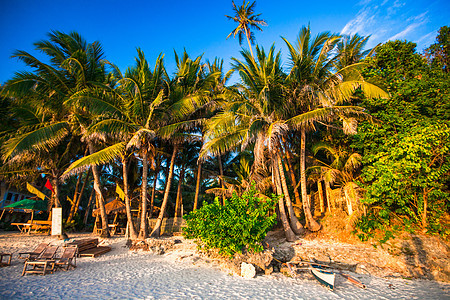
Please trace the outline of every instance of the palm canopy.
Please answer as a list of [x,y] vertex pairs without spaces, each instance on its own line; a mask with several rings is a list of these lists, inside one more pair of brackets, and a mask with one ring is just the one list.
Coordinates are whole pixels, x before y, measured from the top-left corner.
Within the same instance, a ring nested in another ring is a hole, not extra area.
[[337,44],[338,58],[337,56],[336,67],[338,69],[342,69],[348,66],[355,64],[359,62],[371,53],[374,49],[365,49],[365,48],[370,37],[371,36],[363,37],[357,34],[355,34],[352,36],[347,35],[342,37],[341,41]]
[[103,50],[98,42],[88,44],[78,33],[74,32],[67,34],[58,31],[49,32],[49,40],[45,40],[35,43],[36,49],[46,54],[50,62],[49,64],[44,63],[25,51],[16,51],[13,56],[24,62],[34,70],[33,72],[19,72],[10,80],[6,84],[3,92],[18,99],[23,105],[17,113],[22,114],[21,118],[22,122],[19,135],[15,135],[3,146],[3,156],[4,160],[22,152],[41,150],[49,151],[65,137],[76,124],[71,120],[72,108],[63,104],[69,97],[87,85],[104,80]]
[[[233,150],[240,146],[242,150],[256,143],[261,146],[279,133],[283,126],[279,111],[283,105],[282,88],[281,84],[284,76],[281,67],[280,52],[276,53],[273,45],[267,54],[264,49],[256,46],[256,59],[246,50],[242,50],[243,61],[233,58],[233,69],[239,73],[242,83],[234,87],[229,94],[230,98],[223,111],[212,117],[207,127],[206,142],[200,155],[204,156],[208,153],[214,155]],[[262,155],[263,147],[259,153]]]
[[262,31],[261,27],[267,25],[265,21],[259,18],[261,14],[255,14],[254,9],[256,5],[255,1],[252,2],[243,0],[243,4],[241,6],[237,7],[233,1],[232,1],[234,16],[230,16],[226,15],[227,18],[236,22],[238,25],[227,37],[227,39],[232,36],[234,37],[238,34],[239,45],[242,45],[242,41],[245,34],[249,47],[253,57],[251,46],[255,41],[254,33],[252,30],[256,29],[257,30]]
[[318,170],[325,181],[330,184],[336,184],[342,186],[354,181],[354,174],[362,164],[362,156],[357,153],[351,153],[341,147],[334,147],[327,143],[321,142],[313,145],[312,150],[314,155],[316,155],[320,152],[325,152],[327,159],[330,163],[328,164],[316,158],[317,166],[310,168],[313,170]]
[[109,162],[121,155],[128,148],[140,149],[142,147],[148,148],[153,139],[157,137],[156,130],[163,125],[161,116],[164,110],[164,90],[163,92],[165,73],[162,54],[157,58],[153,70],[151,70],[143,52],[139,48],[135,66],[127,69],[124,76],[117,67],[113,65],[116,83],[114,87],[103,86],[85,89],[73,95],[69,101],[90,112],[95,120],[86,130],[84,138],[105,141],[114,144],[75,162],[65,171],[66,175],[82,171],[90,165],[97,165]]
[[[326,122],[340,118],[348,124],[354,127],[354,121],[356,117],[370,119],[370,117],[362,108],[348,105],[340,106],[352,97],[356,90],[361,90],[367,98],[388,97],[386,92],[371,83],[364,81],[359,71],[363,64],[359,63],[349,65],[342,69],[336,71],[336,60],[340,57],[335,55],[334,51],[340,40],[339,36],[324,32],[312,38],[309,26],[302,28],[294,45],[283,38],[289,50],[289,63],[290,67],[286,82],[286,93],[290,109],[286,110],[291,114],[285,118],[287,123],[294,128],[303,127],[313,129],[315,122]],[[355,133],[353,129],[347,126],[344,130]]]

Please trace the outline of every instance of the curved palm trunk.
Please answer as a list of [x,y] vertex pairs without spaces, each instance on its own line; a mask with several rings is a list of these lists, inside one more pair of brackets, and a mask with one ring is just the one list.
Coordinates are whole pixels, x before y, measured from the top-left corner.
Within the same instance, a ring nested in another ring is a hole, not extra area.
[[281,158],[279,154],[277,154],[278,168],[278,169],[280,176],[281,184],[284,196],[286,201],[286,205],[288,209],[290,226],[294,233],[298,235],[302,233],[303,233],[303,227],[295,215],[292,204],[287,186],[285,175]]
[[289,148],[287,147],[286,142],[284,142],[285,146],[285,153],[287,164],[288,171],[291,181],[292,186],[294,186],[294,190],[295,202],[296,205],[300,205],[301,203],[301,199],[300,195],[298,191],[297,182],[295,176],[293,167],[292,162],[292,154]]
[[147,238],[148,234],[147,225],[147,195],[148,173],[148,150],[144,148],[143,159],[143,172],[142,177],[141,204],[142,202],[141,211],[141,218],[139,235],[138,239],[143,239]]
[[66,221],[67,223],[71,221],[75,212],[78,196],[79,193],[78,192],[79,186],[81,182],[83,175],[82,173],[78,175],[78,176],[75,188],[75,191],[73,196],[73,200],[67,221]]
[[123,157],[122,155],[123,178],[124,187],[125,201],[127,220],[128,228],[131,240],[135,240],[137,239],[137,235],[136,231],[132,217],[131,210],[131,205],[129,197],[128,176],[127,160],[124,155]]
[[272,181],[276,188],[278,196],[278,201],[280,216],[282,223],[285,235],[287,241],[290,242],[294,241],[296,237],[290,226],[287,218],[285,209],[284,204],[283,197],[280,196],[284,193],[282,193],[281,185],[279,179],[278,168],[273,165],[272,166]]
[[166,183],[165,191],[163,201],[161,205],[160,213],[157,219],[156,223],[150,236],[153,237],[158,237],[160,236],[161,226],[165,211],[168,201],[171,183],[172,180],[175,161],[176,155],[178,150],[178,146],[176,145],[175,144],[173,151]]
[[[95,190],[100,210],[100,214],[102,222],[102,232],[101,236],[104,237],[110,237],[108,225],[107,214],[106,214],[104,198],[103,198],[100,186],[100,181],[98,169],[96,165],[91,166],[94,179],[94,190]],[[95,152],[95,151],[92,143],[89,143],[89,148],[90,154],[96,153]]]
[[200,162],[198,162],[198,168],[197,173],[196,186],[194,202],[193,210],[196,210],[198,206],[198,202],[200,189],[201,175],[202,163]]
[[[70,222],[73,218],[73,217],[78,210],[79,205],[82,193],[86,185],[86,182],[88,178],[88,173],[89,175],[90,171],[89,169],[86,173],[85,179],[83,183],[83,185],[80,192],[78,194],[78,189],[82,179],[82,174],[79,175],[77,181],[73,198],[73,201],[69,215],[66,222]],[[86,156],[89,150],[88,147],[85,150],[84,156]]]
[[301,130],[301,145],[300,162],[301,180],[301,184],[302,200],[304,212],[308,227],[312,231],[316,231],[320,230],[321,226],[314,220],[310,210],[310,204],[307,198],[306,181],[306,174],[305,170],[306,160],[306,133],[304,127]]
[[89,180],[90,172],[90,168],[86,173],[85,177],[84,178],[83,184],[79,193],[76,191],[78,190],[77,187],[75,188],[74,201],[73,205],[72,205],[70,213],[68,217],[67,222],[70,222],[78,211],[78,210],[82,196]]
[[175,211],[175,218],[183,217],[182,216],[182,183],[184,179],[185,167],[185,166],[183,163],[180,173],[179,180],[177,190],[177,195]]

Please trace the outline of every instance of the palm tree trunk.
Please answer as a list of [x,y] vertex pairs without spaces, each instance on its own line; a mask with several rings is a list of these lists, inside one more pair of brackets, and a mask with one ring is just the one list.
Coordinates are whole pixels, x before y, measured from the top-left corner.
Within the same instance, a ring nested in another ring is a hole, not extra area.
[[131,209],[131,204],[129,196],[128,175],[128,167],[127,160],[126,156],[122,156],[122,165],[123,179],[125,199],[126,213],[127,217],[128,231],[132,240],[136,240],[137,239],[137,235],[132,216]]
[[200,189],[201,175],[202,163],[200,162],[198,162],[198,166],[196,182],[196,186],[194,202],[193,210],[196,210],[198,206],[198,202]]
[[273,164],[272,165],[272,181],[273,183],[276,188],[278,196],[278,203],[279,207],[280,217],[283,227],[285,235],[287,241],[290,242],[294,241],[296,237],[290,226],[287,218],[282,195],[282,191],[278,172],[278,168]]
[[168,176],[167,177],[165,191],[163,201],[161,205],[160,213],[157,220],[152,232],[150,236],[153,237],[159,237],[160,235],[161,230],[161,226],[165,211],[168,201],[171,183],[172,180],[175,161],[178,149],[178,145],[174,144],[173,152],[170,164]]
[[[104,198],[103,198],[100,186],[100,179],[98,169],[96,165],[91,166],[94,179],[94,190],[95,190],[98,202],[98,205],[100,209],[100,213],[102,224],[102,232],[101,236],[104,237],[110,237],[108,225],[107,214],[106,214]],[[89,149],[90,153],[91,154],[95,153],[95,151],[92,143],[90,141],[89,145]]]
[[160,164],[158,162],[155,169],[155,176],[153,182],[151,199],[150,206],[150,218],[154,217],[153,216],[154,200],[155,200],[156,192],[156,188],[158,176],[160,168]]
[[330,183],[326,181],[324,181],[325,183],[325,192],[327,200],[329,211],[329,212],[333,211],[331,209],[333,209],[334,210],[336,207],[334,199],[332,195],[332,191],[330,185]]
[[183,164],[180,171],[179,180],[177,190],[177,194],[175,212],[175,218],[183,217],[182,216],[182,183],[184,179],[185,167],[185,165]]
[[286,141],[284,141],[285,149],[285,153],[288,170],[289,176],[290,174],[291,183],[294,188],[295,204],[297,205],[301,205],[301,198],[299,193],[297,184],[292,163],[292,154],[290,150],[287,145]]
[[[220,179],[221,187],[224,192],[225,188],[223,180],[223,169],[221,157],[220,152],[218,155],[218,159],[219,169]],[[222,197],[222,205],[225,205],[225,201],[226,199],[224,195]]]
[[90,174],[90,168],[86,173],[85,178],[83,182],[83,184],[79,193],[77,197],[76,205],[74,211],[73,216],[77,213],[79,208],[82,197],[86,187],[89,180]]
[[54,201],[54,206],[57,207],[61,207],[61,204],[59,198],[59,186],[58,179],[55,175],[52,179],[52,184],[54,191],[53,195]]
[[324,205],[323,188],[322,185],[322,181],[320,180],[318,180],[317,183],[318,189],[318,193],[320,204],[320,211],[322,214],[325,210]]
[[310,231],[317,231],[321,229],[321,225],[316,222],[313,218],[311,213],[310,206],[309,202],[307,198],[306,181],[306,174],[305,170],[306,160],[306,133],[304,127],[301,130],[301,152],[300,156],[301,186],[303,208],[305,216]]
[[247,38],[248,43],[252,58],[253,57],[254,57],[250,41],[250,34],[246,27],[244,27],[246,36]]
[[282,162],[281,157],[278,153],[277,155],[278,167],[278,171],[279,171],[282,189],[284,194],[289,215],[290,226],[296,235],[303,233],[303,227],[295,215],[292,204],[287,186],[286,180],[285,176]]
[[83,224],[87,227],[87,223],[89,215],[90,209],[91,209],[94,196],[94,194],[95,190],[93,188],[89,197],[88,206],[87,204],[85,215],[83,220]]
[[[69,215],[67,219],[67,222],[70,222],[77,211],[78,209],[79,204],[82,191],[79,192],[81,193],[78,193],[78,189],[81,182],[82,176],[82,174],[81,173],[78,177],[77,181],[73,198],[73,201]],[[89,169],[86,173],[85,180],[82,187],[82,190],[84,189],[87,178],[87,173],[88,175],[90,170]],[[85,150],[84,156],[86,156],[89,150],[87,146]]]
[[148,150],[144,148],[143,153],[143,168],[141,192],[141,218],[139,236],[138,238],[143,240],[148,237],[147,222],[147,195],[148,173]]
[[74,193],[73,200],[69,214],[66,223],[67,221],[67,223],[71,221],[75,212],[75,208],[77,203],[78,193],[79,186],[81,182],[83,175],[83,173],[81,173],[80,175],[79,173],[77,180]]
[[78,192],[78,188],[79,182],[82,178],[82,174],[80,174],[79,179],[78,177],[76,188],[75,186],[75,191],[73,199],[73,204],[70,211],[67,221],[68,222],[70,222],[78,211],[78,210],[82,196],[90,176],[90,168],[85,174],[84,180],[80,192]]

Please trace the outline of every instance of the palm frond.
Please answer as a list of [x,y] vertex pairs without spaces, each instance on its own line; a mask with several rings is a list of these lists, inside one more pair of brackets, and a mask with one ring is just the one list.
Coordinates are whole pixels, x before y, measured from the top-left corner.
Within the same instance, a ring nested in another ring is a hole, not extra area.
[[63,174],[61,177],[64,179],[73,175],[84,171],[88,168],[92,166],[96,166],[100,165],[105,164],[112,161],[121,155],[125,148],[125,142],[121,142],[116,144],[115,144],[106,148],[84,157],[72,163]]
[[35,130],[16,136],[6,141],[2,148],[3,160],[5,161],[18,154],[25,151],[48,151],[59,143],[68,133],[68,122],[59,122],[43,127],[39,128]]

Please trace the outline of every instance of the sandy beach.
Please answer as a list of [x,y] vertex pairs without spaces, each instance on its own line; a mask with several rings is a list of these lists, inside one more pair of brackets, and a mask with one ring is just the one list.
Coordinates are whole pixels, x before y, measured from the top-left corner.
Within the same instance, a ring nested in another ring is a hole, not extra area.
[[[26,236],[15,233],[2,232],[0,236],[0,251],[8,251],[14,254],[11,266],[0,268],[0,299],[153,299],[450,299],[450,284],[424,280],[387,279],[368,275],[352,274],[368,286],[364,290],[351,284],[338,275],[335,291],[326,289],[313,279],[304,279],[290,278],[276,272],[271,275],[260,275],[252,279],[245,279],[222,270],[217,263],[199,256],[193,243],[180,237],[172,237],[182,241],[169,252],[159,255],[144,251],[129,251],[124,238],[119,237],[103,240],[100,244],[112,246],[112,251],[96,258],[77,258],[77,269],[44,275],[31,275],[21,276],[23,261],[16,258],[19,252],[35,247],[38,243],[45,241],[57,245],[62,245],[63,241],[47,236]],[[93,237],[89,234],[70,235],[70,239]]]

